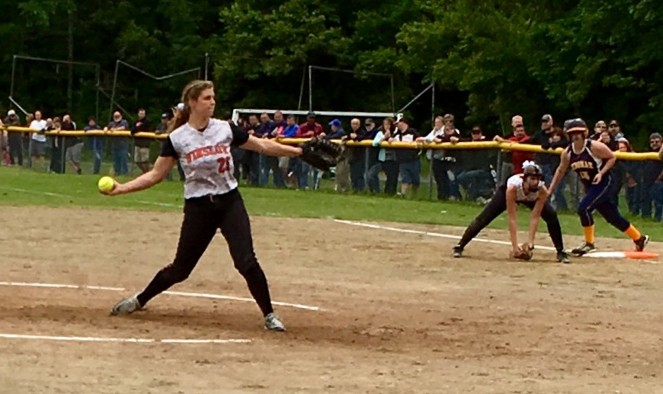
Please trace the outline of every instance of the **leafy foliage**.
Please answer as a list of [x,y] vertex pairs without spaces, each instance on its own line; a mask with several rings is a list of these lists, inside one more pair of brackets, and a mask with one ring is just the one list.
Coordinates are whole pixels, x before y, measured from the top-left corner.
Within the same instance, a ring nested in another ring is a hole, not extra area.
[[[162,0],[75,1],[25,0],[7,3],[0,20],[0,56],[5,72],[0,75],[0,90],[9,94],[13,54],[67,60],[69,43],[73,45],[73,59],[101,65],[100,87],[109,91],[117,58],[158,76],[205,65],[205,53],[209,53],[209,74],[218,84],[220,105],[225,111],[237,106],[276,107],[308,107],[299,92],[308,65],[354,70],[355,76],[316,71],[314,83],[315,109],[391,110],[389,79],[366,74],[383,73],[394,75],[397,108],[403,105],[432,81],[437,91],[435,113],[454,112],[462,127],[477,123],[488,127],[507,129],[511,114],[523,113],[531,131],[542,113],[553,113],[559,123],[566,117],[582,115],[591,123],[599,119],[620,118],[628,136],[644,135],[657,127],[663,114],[663,13],[655,0],[565,0],[546,2],[531,0],[504,1],[412,0],[359,0],[351,2],[336,0]],[[71,104],[62,99],[69,79],[64,65],[18,62],[13,95],[28,108],[42,107],[49,113],[72,111],[78,119],[95,112],[95,78],[93,69],[76,66],[73,72],[75,95]],[[175,102],[184,83],[194,75],[157,83],[124,69],[118,88],[118,102],[132,112],[140,105],[155,115]],[[408,110],[422,123],[431,117],[427,94]],[[100,107],[106,112],[110,102],[102,94]],[[67,29],[72,21],[75,27],[72,36]]]

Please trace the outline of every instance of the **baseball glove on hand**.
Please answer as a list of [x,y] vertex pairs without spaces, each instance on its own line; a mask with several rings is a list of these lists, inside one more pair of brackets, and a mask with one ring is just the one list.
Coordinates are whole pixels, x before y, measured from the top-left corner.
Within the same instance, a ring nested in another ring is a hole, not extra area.
[[512,257],[516,259],[528,261],[532,259],[534,247],[528,244],[529,243],[523,243],[525,244],[521,244],[519,250],[515,253],[514,253]]
[[326,171],[337,164],[339,158],[343,151],[342,146],[329,140],[318,138],[312,138],[312,139],[300,145],[302,152],[301,159],[307,163],[321,170]]

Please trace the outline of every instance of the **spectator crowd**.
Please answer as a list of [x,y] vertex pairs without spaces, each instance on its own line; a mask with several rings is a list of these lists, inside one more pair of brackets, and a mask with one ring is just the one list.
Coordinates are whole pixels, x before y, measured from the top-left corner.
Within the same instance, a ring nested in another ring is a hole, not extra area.
[[[533,159],[542,167],[545,183],[549,184],[559,163],[559,155],[492,149],[425,149],[424,142],[474,142],[489,141],[480,126],[475,126],[463,134],[455,125],[454,115],[435,116],[432,131],[421,133],[413,127],[409,119],[394,119],[352,118],[346,126],[339,118],[321,124],[314,112],[307,113],[305,121],[298,122],[296,116],[277,111],[271,116],[267,113],[249,115],[247,119],[241,118],[236,123],[255,137],[272,139],[317,137],[350,141],[371,141],[368,147],[347,147],[332,173],[323,173],[297,158],[273,158],[237,148],[233,149],[236,177],[251,185],[306,190],[319,188],[322,177],[334,177],[334,189],[339,192],[366,192],[407,197],[416,194],[421,182],[422,165],[429,165],[438,200],[463,200],[486,204],[497,186],[511,175],[522,171],[522,162]],[[85,138],[44,135],[46,131],[79,130],[69,114],[47,118],[38,109],[21,120],[15,110],[9,110],[1,124],[5,126],[25,126],[35,131],[30,133],[3,130],[0,134],[0,148],[3,164],[22,166],[28,155],[32,166],[54,173],[63,173],[68,164],[78,174],[82,173],[81,157],[84,146],[89,150],[92,160],[91,173],[99,174],[107,143],[109,147],[114,175],[124,175],[129,173],[128,161],[131,157],[141,172],[148,172],[153,159],[150,147],[156,141],[150,138],[89,136]],[[663,162],[658,160],[630,161],[618,160],[613,172],[618,181],[612,193],[615,200],[622,192],[631,214],[661,221],[663,213]],[[540,127],[533,134],[527,131],[522,116],[513,116],[510,133],[495,136],[492,140],[541,146],[544,150],[568,147],[568,139],[550,114],[541,116]],[[110,122],[102,127],[93,116],[88,119],[83,131],[102,130],[108,133],[119,131],[166,133],[168,122],[172,115],[168,112],[162,114],[156,126],[149,122],[145,109],[139,108],[135,121],[128,122],[119,111],[115,111]],[[634,150],[617,120],[600,120],[595,123],[591,138],[607,145],[614,151],[630,152]],[[572,206],[567,196],[577,196],[577,182],[573,173],[569,172],[552,197],[552,203],[559,210],[568,210]],[[659,152],[663,144],[662,134],[654,132],[649,135],[649,152]],[[380,146],[384,142],[415,142],[419,149],[398,149]],[[179,167],[179,178],[184,179]]]

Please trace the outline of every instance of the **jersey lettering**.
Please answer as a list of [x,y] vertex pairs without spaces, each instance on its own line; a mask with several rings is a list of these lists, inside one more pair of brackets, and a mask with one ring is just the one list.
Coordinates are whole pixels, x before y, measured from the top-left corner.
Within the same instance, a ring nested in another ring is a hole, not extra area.
[[205,157],[220,154],[228,154],[229,148],[221,144],[218,144],[214,146],[207,146],[195,149],[190,152],[185,154],[185,159],[187,163],[191,163],[196,160]]
[[180,163],[185,176],[184,193],[186,199],[210,195],[225,194],[237,188],[238,184],[234,176],[234,165],[231,153],[231,146],[233,142],[234,134],[228,122],[212,119],[207,128],[202,132],[192,127],[187,123],[171,133],[169,137],[175,150],[178,154]]
[[228,171],[230,167],[230,161],[229,157],[225,156],[217,159],[217,161],[219,164],[218,171],[219,173],[223,173]]
[[581,151],[577,153],[574,153],[573,146],[569,146],[568,151],[570,167],[572,170],[576,172],[580,180],[585,186],[589,186],[602,167],[602,161],[594,156],[591,152],[591,141],[587,140]]

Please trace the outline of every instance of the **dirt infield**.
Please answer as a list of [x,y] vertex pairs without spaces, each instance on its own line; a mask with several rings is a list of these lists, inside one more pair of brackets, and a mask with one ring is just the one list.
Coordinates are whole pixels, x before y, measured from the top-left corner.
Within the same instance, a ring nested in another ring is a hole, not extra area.
[[[147,310],[127,317],[109,317],[110,307],[121,297],[141,289],[173,257],[182,214],[77,209],[15,208],[3,206],[0,233],[1,281],[51,283],[121,287],[127,291],[0,286],[0,334],[117,338],[248,339],[250,343],[202,344],[134,343],[94,343],[0,338],[0,393],[261,393],[329,392],[346,393],[639,393],[663,391],[662,265],[624,260],[575,260],[570,266],[553,263],[553,252],[538,251],[532,263],[506,261],[507,247],[482,243],[470,243],[463,260],[450,258],[451,240],[348,226],[328,220],[252,218],[257,254],[269,278],[274,300],[321,307],[321,311],[276,307],[290,331],[284,334],[263,331],[258,308],[254,303],[161,295],[152,301]],[[189,279],[171,290],[250,297],[243,280],[234,270],[220,234]],[[459,234],[461,229],[399,224],[393,226]],[[505,240],[505,233],[492,231],[482,236]],[[628,248],[629,241],[609,241],[612,247]],[[579,240],[569,237],[565,241],[571,247]],[[660,251],[661,245],[653,242],[650,249]]]

